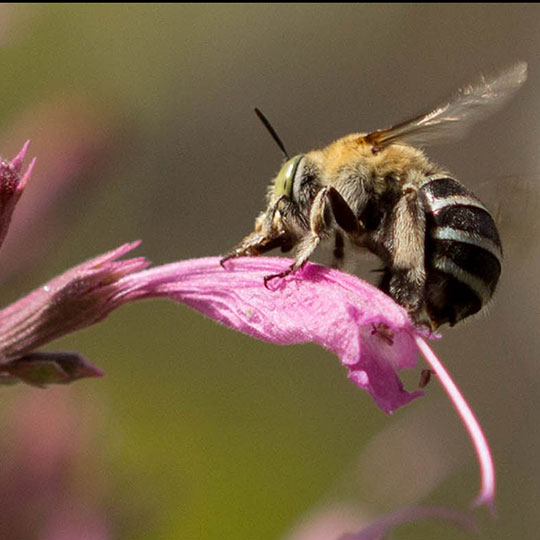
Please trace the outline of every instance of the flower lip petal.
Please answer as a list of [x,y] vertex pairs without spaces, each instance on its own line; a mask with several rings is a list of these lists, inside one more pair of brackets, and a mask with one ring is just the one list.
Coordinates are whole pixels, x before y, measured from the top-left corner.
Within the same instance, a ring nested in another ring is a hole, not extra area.
[[150,269],[125,278],[131,284],[134,297],[167,297],[186,304],[217,321],[251,336],[282,345],[297,343],[314,342],[337,354],[350,373],[351,380],[368,391],[383,412],[390,413],[423,393],[407,392],[395,371],[415,367],[417,350],[413,337],[417,331],[408,318],[406,310],[378,289],[355,276],[319,265],[310,263],[291,276],[281,280],[270,291],[264,285],[264,276],[282,271],[292,263],[290,259],[274,257],[239,258],[229,262],[226,271],[221,267],[217,256],[184,261]]

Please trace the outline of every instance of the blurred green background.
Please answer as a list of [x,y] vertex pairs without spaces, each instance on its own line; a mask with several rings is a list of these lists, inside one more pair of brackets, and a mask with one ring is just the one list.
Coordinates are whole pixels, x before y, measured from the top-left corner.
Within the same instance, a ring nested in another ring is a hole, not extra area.
[[[382,128],[427,110],[482,71],[490,72],[518,60],[529,61],[529,81],[506,108],[481,124],[463,141],[430,149],[429,154],[473,189],[506,175],[531,178],[532,195],[519,198],[522,184],[500,195],[507,260],[500,288],[489,314],[444,332],[444,339],[434,345],[473,406],[491,442],[498,472],[498,519],[493,521],[480,509],[481,539],[535,538],[539,529],[540,447],[539,287],[538,210],[532,203],[540,185],[540,161],[536,152],[540,135],[540,7],[526,4],[316,5],[24,5],[0,5],[0,102],[1,154],[11,158],[27,138],[39,161],[31,184],[22,200],[2,256],[5,304],[80,261],[134,239],[144,240],[137,252],[158,263],[223,253],[251,229],[254,217],[264,205],[265,186],[281,164],[281,155],[251,111],[257,105],[267,114],[292,153],[314,149],[350,132]],[[214,324],[186,308],[163,300],[126,306],[102,324],[66,338],[49,348],[78,350],[106,371],[106,377],[44,391],[21,387],[2,389],[0,498],[15,517],[0,532],[1,539],[247,539],[333,539],[379,515],[409,504],[428,503],[467,508],[478,487],[478,470],[468,438],[436,382],[427,387],[427,395],[388,419],[347,378],[336,357],[312,345],[285,348],[255,341]],[[390,537],[398,539],[461,539],[468,535],[439,522],[402,527]],[[47,474],[35,464],[49,455]],[[53,493],[60,503],[48,507]]]

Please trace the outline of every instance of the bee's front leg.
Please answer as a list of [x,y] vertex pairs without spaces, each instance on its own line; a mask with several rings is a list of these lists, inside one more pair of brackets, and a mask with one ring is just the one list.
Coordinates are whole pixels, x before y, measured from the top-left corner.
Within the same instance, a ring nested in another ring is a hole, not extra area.
[[300,241],[297,249],[296,258],[293,264],[283,272],[267,276],[264,279],[265,287],[271,279],[285,277],[304,265],[309,259],[323,238],[329,234],[332,221],[332,217],[343,230],[349,234],[357,234],[360,230],[359,222],[351,208],[335,188],[331,187],[325,187],[318,192],[313,201],[310,212],[310,229],[306,236]]
[[223,257],[220,261],[221,266],[224,267],[225,262],[233,258],[244,256],[257,256],[269,251],[277,247],[287,248],[287,237],[285,233],[280,233],[275,236],[266,236],[260,232],[255,231],[244,238],[239,244]]

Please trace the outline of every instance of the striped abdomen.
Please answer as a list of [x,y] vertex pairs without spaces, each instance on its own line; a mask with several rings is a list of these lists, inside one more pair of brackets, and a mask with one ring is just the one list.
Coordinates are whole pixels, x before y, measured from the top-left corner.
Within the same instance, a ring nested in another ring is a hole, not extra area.
[[502,248],[500,240],[493,218],[481,202],[469,191],[454,179],[444,176],[428,177],[419,191],[426,213],[426,290],[425,294],[427,311],[432,320],[440,324],[447,322],[452,325],[462,319],[479,311],[490,299],[494,292],[501,272]]

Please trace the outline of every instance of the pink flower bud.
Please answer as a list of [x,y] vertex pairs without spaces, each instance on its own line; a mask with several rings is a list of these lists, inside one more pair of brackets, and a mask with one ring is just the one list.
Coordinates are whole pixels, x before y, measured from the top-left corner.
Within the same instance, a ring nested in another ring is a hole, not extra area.
[[35,159],[33,159],[25,173],[21,174],[23,162],[29,142],[27,142],[16,157],[11,162],[1,159],[0,162],[0,247],[6,236],[11,220],[12,215],[16,205],[23,192],[30,177],[35,163]]

